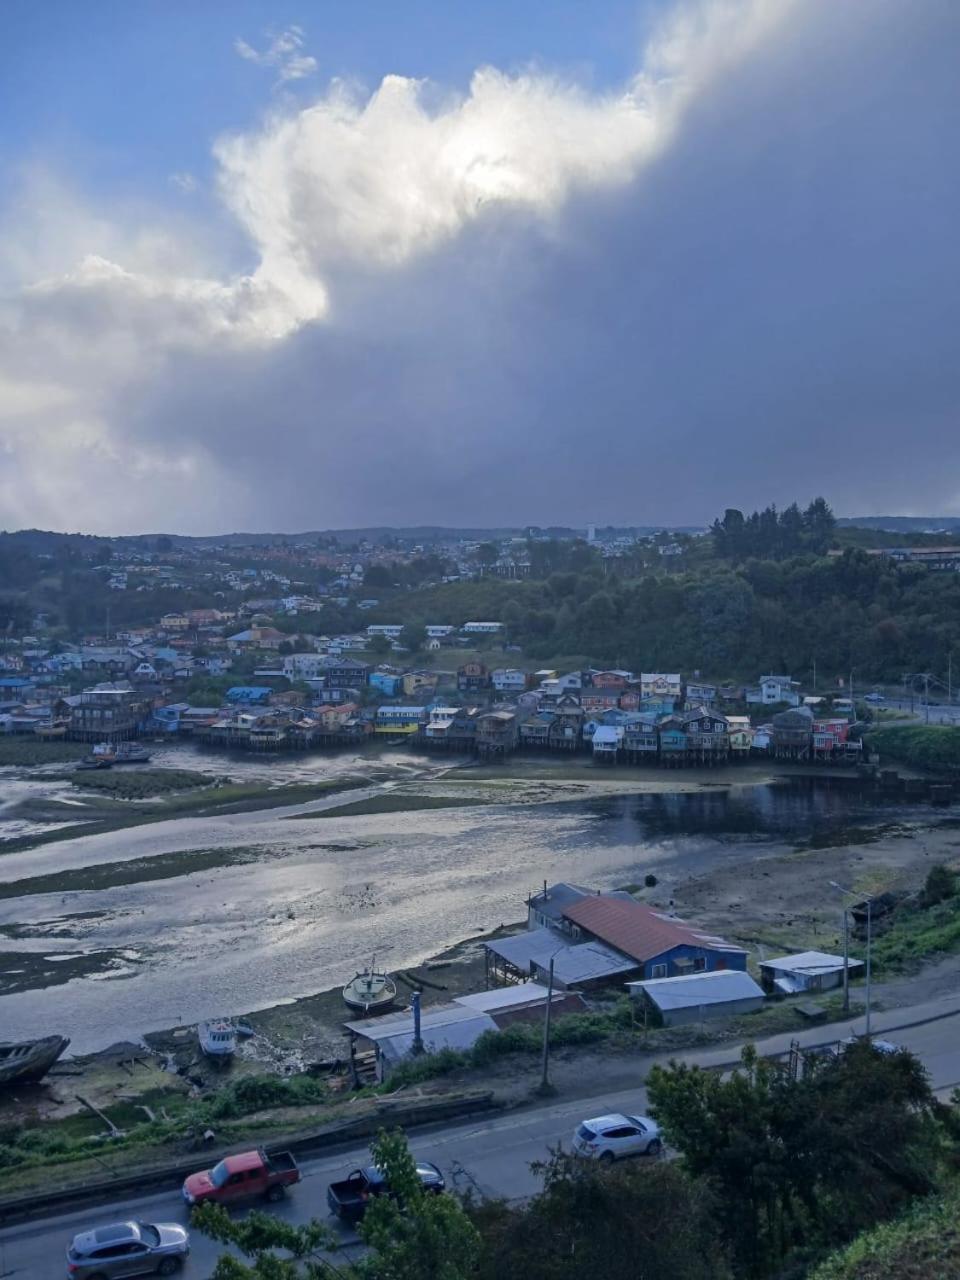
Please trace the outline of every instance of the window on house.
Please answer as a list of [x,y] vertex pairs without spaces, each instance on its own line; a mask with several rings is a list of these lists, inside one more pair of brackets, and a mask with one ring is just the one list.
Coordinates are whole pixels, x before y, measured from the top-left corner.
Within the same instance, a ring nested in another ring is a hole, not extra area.
[[651,967],[651,979],[664,978],[667,976],[667,966],[664,962],[659,964],[656,964]]
[[706,967],[706,960],[704,957],[694,958],[694,963],[693,965],[694,971],[705,971]]

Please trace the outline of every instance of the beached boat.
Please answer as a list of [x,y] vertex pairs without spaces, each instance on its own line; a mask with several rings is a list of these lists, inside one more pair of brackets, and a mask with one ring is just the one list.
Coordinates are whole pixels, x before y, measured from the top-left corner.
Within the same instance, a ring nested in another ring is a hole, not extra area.
[[133,763],[145,763],[150,761],[152,755],[144,746],[135,742],[125,741],[118,744],[114,750],[113,764]]
[[375,958],[366,970],[357,973],[353,979],[343,987],[342,997],[348,1007],[365,1013],[372,1013],[384,1011],[392,1006],[397,997],[397,985],[393,978],[385,972],[375,970]]
[[50,1036],[37,1040],[15,1043],[0,1043],[0,1086],[15,1082],[22,1083],[40,1080],[67,1048],[70,1042],[68,1038],[57,1036]]
[[213,1019],[201,1022],[198,1026],[198,1036],[201,1049],[210,1057],[224,1062],[235,1054],[237,1044],[237,1030],[229,1019]]

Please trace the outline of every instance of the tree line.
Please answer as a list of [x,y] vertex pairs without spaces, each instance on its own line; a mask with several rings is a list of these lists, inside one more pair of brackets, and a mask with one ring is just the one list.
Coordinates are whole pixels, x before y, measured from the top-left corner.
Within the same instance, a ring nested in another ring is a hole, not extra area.
[[833,544],[836,522],[833,512],[823,497],[816,497],[803,511],[795,501],[779,513],[774,504],[746,516],[738,509],[728,508],[722,518],[714,521],[711,530],[715,552],[720,557],[742,560],[752,557],[782,559],[806,552],[822,554]]

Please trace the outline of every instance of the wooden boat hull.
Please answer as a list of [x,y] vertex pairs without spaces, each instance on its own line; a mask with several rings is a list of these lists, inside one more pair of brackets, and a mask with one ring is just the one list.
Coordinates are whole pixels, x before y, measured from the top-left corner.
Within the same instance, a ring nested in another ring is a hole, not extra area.
[[380,974],[360,973],[343,988],[342,997],[347,1007],[365,1014],[383,1012],[391,1008],[396,1001],[398,992],[396,984],[388,975]]
[[61,1036],[51,1036],[32,1042],[24,1042],[17,1044],[0,1044],[0,1086],[15,1083],[25,1083],[39,1081],[60,1057],[69,1045],[69,1039]]

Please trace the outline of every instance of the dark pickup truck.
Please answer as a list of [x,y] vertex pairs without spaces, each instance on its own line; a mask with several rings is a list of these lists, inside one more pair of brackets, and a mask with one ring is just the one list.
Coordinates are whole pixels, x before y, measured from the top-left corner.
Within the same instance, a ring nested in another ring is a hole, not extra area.
[[[366,1168],[355,1170],[345,1179],[329,1185],[327,1195],[330,1211],[346,1223],[357,1223],[362,1219],[369,1203],[374,1197],[393,1194],[381,1172],[374,1165]],[[445,1189],[445,1182],[442,1174],[436,1166],[428,1162],[417,1163],[417,1173],[425,1191],[440,1195]]]
[[274,1203],[284,1196],[287,1187],[300,1181],[301,1175],[293,1155],[288,1152],[279,1152],[268,1155],[262,1147],[242,1154],[227,1157],[212,1169],[190,1175],[183,1184],[183,1197],[189,1206],[210,1202],[228,1205],[241,1201],[262,1197]]

